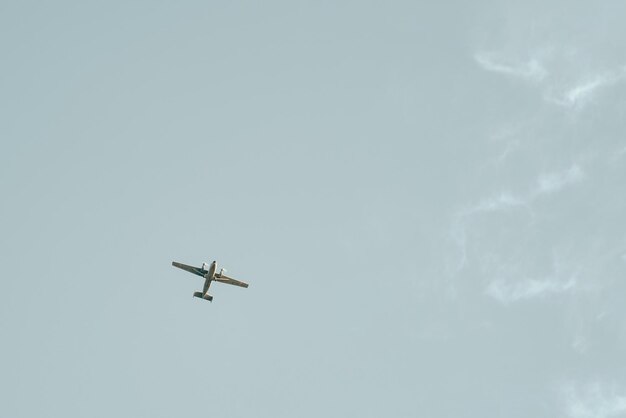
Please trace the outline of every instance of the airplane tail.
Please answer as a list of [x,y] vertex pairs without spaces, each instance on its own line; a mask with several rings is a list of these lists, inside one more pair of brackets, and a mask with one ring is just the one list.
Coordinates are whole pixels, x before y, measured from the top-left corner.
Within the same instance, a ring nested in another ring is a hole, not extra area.
[[199,298],[212,302],[213,298],[213,296],[209,294],[208,293],[203,295],[203,293],[201,292],[194,292],[193,296]]

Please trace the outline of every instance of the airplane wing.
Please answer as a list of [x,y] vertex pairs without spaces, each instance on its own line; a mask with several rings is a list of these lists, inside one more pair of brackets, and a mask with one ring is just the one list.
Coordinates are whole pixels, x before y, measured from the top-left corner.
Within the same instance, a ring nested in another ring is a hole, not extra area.
[[219,282],[237,286],[245,288],[249,287],[248,283],[242,282],[226,276],[222,274],[218,278],[217,276],[215,280]]
[[172,262],[173,266],[184,270],[197,275],[204,277],[205,272],[206,273],[203,269],[196,267],[191,266],[176,262]]

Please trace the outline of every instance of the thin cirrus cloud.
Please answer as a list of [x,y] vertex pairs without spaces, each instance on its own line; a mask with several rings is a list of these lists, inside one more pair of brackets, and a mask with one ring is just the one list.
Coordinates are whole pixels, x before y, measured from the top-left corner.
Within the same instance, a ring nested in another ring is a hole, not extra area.
[[483,70],[542,84],[544,89],[543,97],[548,102],[565,108],[580,109],[589,103],[596,93],[602,89],[620,82],[626,78],[626,66],[616,71],[601,71],[595,74],[578,77],[579,81],[564,88],[553,82],[546,81],[550,73],[539,59],[534,58],[524,61],[514,61],[502,59],[502,53],[488,52],[478,52],[474,54],[474,59]]
[[554,296],[573,291],[577,289],[577,267],[562,262],[556,254],[553,254],[552,271],[544,277],[534,278],[529,277],[524,273],[522,268],[514,263],[509,263],[496,259],[494,263],[490,266],[490,270],[497,278],[491,281],[484,291],[486,295],[505,305],[528,299],[544,298],[550,296]]
[[540,175],[538,179],[535,187],[531,193],[531,198],[533,198],[540,195],[553,193],[558,191],[571,184],[579,182],[585,178],[585,174],[579,165],[574,164],[568,169],[563,171],[544,174]]
[[528,279],[512,281],[513,280],[498,279],[491,282],[486,288],[485,293],[502,304],[508,304],[522,300],[541,297],[558,294],[570,291],[574,289],[576,285],[576,280],[572,277],[564,280],[556,277],[550,277],[542,279]]
[[589,98],[593,92],[604,85],[608,84],[609,80],[606,76],[600,75],[589,81],[584,82],[568,90],[562,99],[556,103],[567,106],[574,106],[579,105]]
[[587,104],[600,89],[619,83],[626,77],[626,68],[622,68],[618,71],[600,73],[586,78],[582,81],[572,87],[565,89],[565,91],[555,95],[551,90],[545,95],[545,99],[562,107],[575,108],[580,108]]
[[568,418],[604,418],[621,417],[626,416],[626,396],[613,385],[596,382],[584,385],[572,383],[564,384],[562,390],[566,411]]
[[585,179],[586,175],[583,169],[577,164],[572,164],[569,168],[560,171],[556,171],[540,174],[537,178],[534,184],[526,195],[517,195],[510,192],[502,192],[497,195],[482,200],[477,204],[461,212],[461,217],[466,217],[477,213],[486,212],[493,212],[518,207],[525,207],[530,210],[530,205],[539,197],[556,193],[567,187],[579,182]]
[[[614,71],[602,71],[592,74],[574,76],[577,81],[564,87],[559,85],[556,81],[565,74],[551,74],[539,58],[532,58],[525,61],[502,59],[503,53],[489,52],[478,52],[474,54],[474,59],[483,70],[542,84],[544,100],[562,107],[572,109],[580,109],[587,105],[596,94],[602,89],[620,82],[626,78],[626,66]],[[570,64],[570,70],[577,72]]]
[[501,192],[499,195],[485,199],[478,203],[477,205],[465,213],[470,214],[476,212],[492,212],[508,208],[511,208],[521,206],[525,206],[528,204],[526,200],[515,195],[509,192]]
[[541,81],[548,75],[548,71],[543,66],[537,59],[531,59],[525,62],[508,62],[498,58],[497,54],[490,52],[479,52],[474,55],[475,60],[484,70],[536,82]]
[[[459,252],[458,259],[447,267],[453,274],[457,274],[465,268],[470,260],[468,248],[472,245],[468,232],[473,228],[472,219],[476,216],[524,208],[531,218],[535,216],[532,205],[537,200],[559,192],[585,179],[586,175],[583,169],[577,164],[572,164],[568,169],[550,172],[539,175],[526,194],[516,194],[509,192],[502,192],[497,195],[483,199],[476,204],[459,212],[456,216],[451,226],[450,235]],[[500,277],[490,282],[485,290],[486,294],[503,304],[507,304],[523,300],[568,292],[576,288],[576,281],[574,276],[563,278],[562,272],[555,268],[553,276],[542,278],[527,278],[518,268],[513,271],[499,263],[486,267],[485,273],[491,275],[497,270]]]
[[460,251],[460,256],[454,265],[448,265],[448,269],[456,273],[463,270],[468,260],[467,247],[467,234],[468,224],[472,216],[477,214],[494,212],[519,207],[523,207],[527,209],[532,213],[527,201],[509,192],[503,192],[498,195],[484,199],[474,206],[466,209],[456,215],[451,227],[450,236]]

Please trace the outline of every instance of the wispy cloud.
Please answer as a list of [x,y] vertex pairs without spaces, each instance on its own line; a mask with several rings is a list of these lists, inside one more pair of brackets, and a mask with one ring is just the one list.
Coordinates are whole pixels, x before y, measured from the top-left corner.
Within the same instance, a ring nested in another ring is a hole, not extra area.
[[467,228],[471,217],[480,213],[486,213],[499,211],[519,207],[523,207],[527,209],[532,213],[525,200],[509,192],[503,192],[498,195],[484,199],[474,206],[465,209],[456,214],[450,230],[450,236],[459,250],[459,256],[456,262],[448,265],[448,269],[455,274],[462,270],[465,266],[468,260],[467,245]]
[[588,339],[584,336],[579,334],[574,337],[572,344],[572,348],[576,351],[581,354],[585,354],[587,351],[590,345]]
[[571,108],[581,108],[588,103],[601,88],[607,87],[615,84],[625,79],[626,75],[626,68],[621,68],[620,70],[612,72],[604,72],[586,77],[574,85],[567,88],[559,93],[554,93],[555,88],[549,89],[545,96],[546,100],[561,106]]
[[575,86],[565,93],[565,101],[567,104],[574,105],[584,100],[590,96],[593,92],[593,91],[609,82],[608,78],[604,76],[596,76],[596,78],[576,86]]
[[[449,232],[451,238],[458,250],[457,257],[447,263],[448,271],[453,275],[457,274],[465,268],[470,260],[470,253],[468,249],[472,243],[469,239],[473,220],[476,216],[510,211],[522,209],[533,221],[536,216],[532,205],[537,199],[547,197],[585,179],[586,175],[583,169],[577,164],[572,164],[568,169],[539,174],[534,183],[529,186],[526,193],[514,193],[507,191],[482,199],[477,204],[464,208],[455,214]],[[494,280],[486,290],[487,294],[504,303],[550,294],[561,293],[569,290],[576,284],[572,280],[520,278],[517,274],[519,281],[513,282],[509,274],[506,280]],[[493,273],[493,265],[487,269]]]
[[525,207],[532,213],[531,205],[535,199],[543,195],[554,194],[569,186],[579,182],[585,179],[586,175],[583,169],[577,164],[572,164],[570,167],[564,170],[543,173],[538,176],[534,184],[526,194],[517,194],[507,191],[500,192],[499,194],[484,199],[480,201],[475,205],[465,209],[460,213],[460,217],[465,217],[482,212],[493,212],[520,207]]
[[626,395],[614,385],[602,384],[597,382],[588,385],[584,385],[569,383],[562,388],[567,416],[573,418],[599,418],[622,417],[626,415]]
[[537,279],[509,280],[505,279],[497,279],[491,282],[486,288],[485,293],[499,302],[503,304],[508,304],[522,300],[547,296],[567,292],[572,290],[576,287],[576,282],[575,278],[571,277],[565,280],[554,277],[547,277],[549,278]]
[[[602,69],[590,74],[582,75],[578,69],[570,64],[560,71],[548,71],[546,61],[555,64],[555,52],[544,48],[541,54],[534,53],[535,56],[525,60],[506,58],[511,55],[505,52],[485,51],[476,52],[473,57],[477,64],[486,71],[521,79],[538,84],[543,91],[544,100],[562,107],[570,109],[580,109],[587,105],[600,90],[607,87],[626,80],[626,66],[613,70]],[[561,84],[558,80],[569,79],[569,83]]]
[[525,62],[508,62],[499,58],[498,55],[492,52],[479,52],[474,55],[475,60],[484,70],[498,73],[531,81],[541,81],[549,74],[543,66],[537,59],[531,59]]
[[520,143],[520,142],[516,140],[512,140],[507,143],[504,149],[495,159],[495,163],[500,164],[504,163],[506,159],[510,156],[509,155],[513,153],[515,149],[519,147]]
[[543,174],[538,177],[536,185],[533,191],[531,192],[530,197],[533,198],[539,195],[554,193],[559,191],[569,185],[580,181],[585,178],[585,174],[579,165],[573,164],[569,169],[562,171]]
[[500,210],[508,208],[512,208],[518,206],[524,206],[528,203],[523,199],[516,196],[509,192],[503,192],[499,194],[499,195],[485,199],[480,202],[474,207],[469,210],[469,213],[476,212],[491,212]]

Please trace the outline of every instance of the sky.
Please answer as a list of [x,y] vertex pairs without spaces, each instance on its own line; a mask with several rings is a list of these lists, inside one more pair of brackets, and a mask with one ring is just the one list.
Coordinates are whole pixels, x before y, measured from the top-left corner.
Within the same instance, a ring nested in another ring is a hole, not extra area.
[[[626,4],[617,0],[591,1],[231,1],[30,2],[0,1],[0,252],[2,259],[0,287],[0,416],[133,417],[521,417],[605,418],[626,416],[626,307],[626,229],[621,222],[626,209],[626,118]],[[248,290],[214,283],[212,303],[191,297],[203,280],[171,266],[173,260],[194,265],[215,260],[233,277],[250,283]]]

